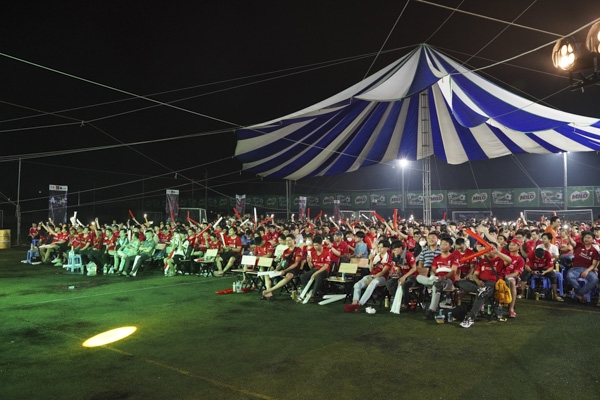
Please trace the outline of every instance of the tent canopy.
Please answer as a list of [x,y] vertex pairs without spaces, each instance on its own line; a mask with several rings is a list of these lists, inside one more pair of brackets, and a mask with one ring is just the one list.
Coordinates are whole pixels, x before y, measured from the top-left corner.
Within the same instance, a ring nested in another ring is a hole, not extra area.
[[426,45],[420,45],[410,53],[364,80],[325,100],[295,113],[257,125],[238,130],[238,140],[235,154],[242,163],[244,171],[266,177],[294,180],[316,176],[340,174],[378,163],[386,163],[399,159],[418,160],[434,154],[449,164],[460,164],[468,161],[489,159],[517,153],[547,153],[593,151],[600,150],[600,120],[564,112],[540,105],[501,88]]

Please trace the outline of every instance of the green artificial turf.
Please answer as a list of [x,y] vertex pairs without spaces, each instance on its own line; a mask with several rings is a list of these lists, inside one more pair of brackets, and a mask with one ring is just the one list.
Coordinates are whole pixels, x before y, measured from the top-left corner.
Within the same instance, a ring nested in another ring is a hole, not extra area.
[[[18,262],[26,256],[23,249],[0,250],[0,399],[381,399],[501,399],[596,398],[600,388],[596,363],[600,354],[595,340],[600,324],[596,306],[564,302],[517,300],[518,318],[501,323],[478,319],[470,329],[461,328],[458,322],[441,325],[423,319],[419,310],[396,316],[377,306],[377,314],[344,313],[342,301],[326,305],[297,304],[285,293],[274,302],[262,301],[257,293],[218,295],[214,292],[231,287],[233,277],[213,278],[190,276],[164,277],[159,270],[134,278],[107,276],[89,277],[65,272],[62,268],[46,265],[32,266]],[[93,335],[122,326],[137,326],[137,332],[120,341],[97,348],[83,348],[82,342]]]

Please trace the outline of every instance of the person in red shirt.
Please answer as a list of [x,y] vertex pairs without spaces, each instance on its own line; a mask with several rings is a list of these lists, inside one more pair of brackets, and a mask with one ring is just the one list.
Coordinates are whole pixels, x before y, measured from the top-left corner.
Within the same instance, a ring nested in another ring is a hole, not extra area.
[[62,266],[62,254],[67,251],[68,247],[67,246],[69,235],[66,224],[60,230],[51,228],[50,225],[39,224],[48,232],[51,237],[51,243],[39,246],[41,258],[43,263],[49,263],[50,257],[54,252],[58,256],[55,265],[58,266]]
[[273,296],[273,292],[278,289],[283,287],[295,277],[300,276],[301,270],[300,268],[301,264],[303,251],[301,247],[297,247],[295,241],[295,236],[289,233],[286,237],[286,243],[288,247],[283,254],[280,262],[275,271],[281,271],[281,277],[283,277],[275,286],[271,287],[271,279],[267,274],[265,277],[265,284],[267,289],[263,291],[263,298],[271,300],[275,299]]
[[342,231],[336,231],[334,235],[333,240],[328,246],[330,248],[332,263],[333,273],[336,273],[340,262],[349,262],[350,256],[350,252],[348,244],[344,239],[344,235]]
[[[328,248],[323,246],[323,239],[320,235],[313,238],[312,244],[312,248],[307,255],[307,262],[310,268],[308,272],[303,273],[300,277],[302,287],[305,287],[312,278],[314,281],[314,286],[312,286],[311,295],[311,302],[315,302],[317,295],[321,293],[321,286],[323,282],[329,275],[331,259],[331,254]],[[304,299],[298,298],[300,300]]]
[[222,263],[223,259],[221,255],[223,251],[223,244],[218,238],[216,233],[214,232],[213,232],[209,234],[210,238],[208,245],[208,249],[215,249],[218,251],[217,255],[215,259],[215,263],[219,272],[222,271]]
[[[584,231],[581,235],[582,241],[577,242],[571,237],[569,238],[571,246],[573,246],[573,251],[574,257],[572,262],[572,266],[567,273],[566,279],[574,290],[576,298],[582,303],[585,303],[585,295],[595,287],[598,283],[597,269],[599,258],[599,254],[594,246],[594,234],[590,231]],[[585,279],[585,284],[580,288],[578,279]],[[600,306],[600,302],[597,304]]]
[[236,228],[232,227],[228,231],[228,235],[222,235],[222,241],[224,242],[222,259],[227,260],[227,264],[223,269],[218,271],[216,275],[221,276],[225,273],[241,260],[241,254],[243,249],[241,239],[237,233]]
[[522,287],[528,282],[532,275],[549,278],[552,286],[554,298],[557,301],[565,301],[557,294],[557,284],[558,280],[555,272],[554,271],[554,263],[551,254],[546,250],[542,248],[537,248],[532,252],[530,253],[528,259],[525,270],[521,276],[521,281]]
[[441,236],[439,248],[441,253],[434,257],[431,264],[429,277],[422,275],[417,276],[417,282],[426,286],[432,288],[432,293],[430,305],[424,317],[426,319],[434,319],[440,301],[441,293],[445,290],[452,290],[454,287],[453,283],[460,263],[459,256],[452,251],[453,241],[451,237],[447,236]]
[[[493,297],[495,284],[501,272],[506,266],[505,260],[501,258],[500,253],[497,249],[497,243],[491,242],[494,249],[486,254],[478,260],[477,266],[473,275],[473,280],[460,280],[456,285],[467,292],[475,292],[477,294],[470,311],[468,311],[464,319],[461,323],[461,327],[468,328],[473,325],[475,316],[478,314],[486,299]],[[477,243],[476,252],[482,251],[486,248],[481,244]]]
[[391,272],[392,276],[386,283],[386,287],[390,293],[395,293],[393,303],[390,310],[392,313],[399,314],[401,310],[408,310],[408,296],[404,297],[403,294],[408,292],[409,288],[418,285],[416,278],[418,275],[416,260],[412,252],[405,250],[405,243],[399,240],[391,242],[393,267]]
[[[512,300],[509,306],[509,318],[516,318],[515,306],[517,297],[516,288],[516,284],[518,277],[522,276],[525,265],[525,259],[520,254],[522,243],[517,239],[513,239],[508,243],[509,255],[499,252],[498,256],[505,261],[505,267],[499,276],[503,276],[511,291]],[[522,292],[524,292],[524,286],[522,281]]]
[[466,258],[474,254],[474,251],[467,246],[467,240],[463,237],[458,237],[455,242],[455,247],[454,254],[458,257],[459,263],[456,279],[470,279],[474,271],[476,264],[475,258],[462,262],[461,259]]
[[[390,252],[390,242],[384,239],[379,242],[377,247],[378,251],[374,258],[371,261],[369,265],[370,273],[354,284],[353,289],[353,300],[352,304],[348,304],[344,308],[346,312],[354,312],[359,310],[360,306],[364,305],[370,298],[377,287],[386,285],[387,277],[393,265],[392,256]],[[365,289],[364,293],[361,292]]]
[[35,240],[39,241],[39,228],[37,223],[32,223],[32,225],[29,231],[28,235],[32,241],[32,244],[34,246],[38,243],[36,242],[34,243],[33,241]]
[[531,229],[529,232],[529,236],[528,240],[525,241],[525,250],[527,254],[529,254],[533,252],[538,245],[542,243],[540,237],[540,232],[536,229]]

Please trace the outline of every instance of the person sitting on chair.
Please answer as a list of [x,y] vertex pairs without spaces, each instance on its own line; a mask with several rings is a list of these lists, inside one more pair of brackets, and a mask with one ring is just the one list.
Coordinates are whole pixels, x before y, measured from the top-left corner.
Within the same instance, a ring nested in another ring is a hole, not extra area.
[[[554,299],[561,302],[564,301],[557,292],[557,284],[558,280],[555,272],[551,254],[546,250],[540,247],[538,247],[529,255],[525,270],[521,276],[521,283],[523,290],[525,285],[530,279],[532,275],[549,278],[551,283]],[[535,289],[530,285],[531,289]],[[526,291],[522,290],[523,294]]]
[[[393,306],[390,311],[399,315],[400,310],[407,310],[409,301],[408,296],[404,296],[405,293],[408,293],[409,289],[418,285],[417,280],[418,273],[415,258],[411,251],[405,250],[403,241],[395,240],[391,244],[394,266],[392,271],[394,275],[396,270],[398,277],[388,279],[386,286],[390,293],[395,293]],[[395,304],[399,304],[399,310],[394,307]]]
[[[368,301],[377,287],[386,285],[387,277],[393,265],[392,256],[389,251],[391,246],[389,241],[385,239],[379,242],[377,246],[377,253],[369,264],[370,273],[354,284],[353,289],[353,300],[352,304],[348,304],[344,308],[346,312],[353,312],[358,311],[360,307]],[[362,290],[366,288],[366,289],[361,297]]]
[[[503,271],[506,265],[506,260],[500,257],[500,253],[497,249],[497,244],[494,242],[490,242],[495,249],[485,254],[478,261],[477,266],[473,275],[473,280],[460,280],[457,284],[460,288],[468,292],[475,292],[476,296],[470,311],[469,310],[460,325],[464,328],[470,328],[474,323],[474,319],[481,309],[486,299],[492,298],[494,294],[495,286],[496,281],[502,278]],[[485,248],[481,243],[477,243],[476,251],[483,251]]]
[[422,275],[417,276],[417,282],[425,286],[432,287],[432,296],[429,308],[426,313],[424,319],[434,319],[435,314],[439,305],[441,294],[444,291],[452,290],[454,287],[453,283],[460,263],[458,255],[452,251],[453,239],[449,236],[441,236],[439,249],[441,253],[435,257],[432,261],[430,270],[431,274],[429,277]]
[[[598,285],[598,277],[596,272],[599,259],[599,253],[594,247],[594,234],[590,231],[584,231],[581,235],[582,241],[577,242],[571,237],[569,237],[570,243],[573,248],[573,256],[572,267],[568,270],[566,278],[569,283],[574,290],[575,296],[581,303],[585,303],[585,295]],[[577,279],[585,279],[585,284],[581,288]],[[600,306],[600,302],[597,304]]]
[[273,297],[273,292],[278,289],[283,287],[295,277],[301,275],[301,263],[303,255],[302,254],[303,252],[301,247],[296,247],[295,240],[295,236],[289,233],[286,237],[286,241],[288,248],[283,254],[281,260],[276,268],[276,271],[280,271],[282,278],[275,286],[271,287],[271,278],[267,275],[265,275],[265,284],[267,289],[263,291],[263,298],[269,299]]
[[323,237],[319,236],[314,236],[312,243],[312,247],[307,255],[307,263],[311,269],[307,272],[303,273],[300,277],[302,287],[305,287],[312,278],[314,281],[311,298],[311,302],[315,302],[321,289],[321,286],[324,280],[328,277],[330,268],[331,260],[329,249],[323,246]]
[[216,274],[220,276],[225,273],[241,260],[242,250],[243,250],[242,243],[241,239],[237,233],[236,228],[232,227],[228,230],[228,236],[222,236],[224,244],[222,259],[228,261],[225,267]]

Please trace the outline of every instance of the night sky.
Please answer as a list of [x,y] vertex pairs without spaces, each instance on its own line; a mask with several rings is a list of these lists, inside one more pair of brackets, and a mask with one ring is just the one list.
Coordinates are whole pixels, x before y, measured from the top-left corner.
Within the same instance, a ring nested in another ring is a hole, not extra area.
[[[200,179],[205,175],[237,183],[254,177],[239,174],[242,165],[233,157],[235,146],[234,128],[263,122],[304,108],[348,87],[412,50],[423,41],[472,68],[483,67],[555,41],[557,36],[457,12],[418,1],[388,1],[334,1],[268,2],[264,1],[172,2],[157,3],[128,1],[81,2],[3,1],[0,7],[1,36],[0,41],[0,130],[3,136],[0,157],[19,156],[46,165],[76,166],[82,171],[117,171],[150,176],[177,172],[192,179]],[[589,87],[582,93],[568,90],[568,80],[552,67],[550,46],[501,65],[480,71],[484,77],[518,94],[565,111],[600,118],[599,87]],[[600,1],[529,0],[487,1],[475,0],[442,0],[434,3],[564,36],[600,16]],[[455,186],[529,186],[511,159],[487,161],[483,169],[495,176],[475,177],[473,170],[481,172],[483,164],[455,166],[435,165],[441,171],[432,177],[433,188],[445,181]],[[553,158],[521,159],[534,172],[539,168],[539,186],[562,186],[562,176],[555,178],[543,163],[556,164]],[[352,184],[386,188],[389,169],[371,167],[352,178]],[[349,181],[347,177],[328,177],[297,183],[315,191]],[[576,165],[597,176],[595,153],[572,166],[573,180],[582,176]],[[68,184],[69,176],[62,168],[54,183]],[[136,97],[132,94],[172,103],[177,109]],[[25,155],[51,151],[64,152],[51,157]],[[417,186],[421,176],[416,167],[413,176]],[[122,147],[101,150],[96,148],[117,145]],[[368,176],[384,177],[382,184]],[[127,146],[123,145],[151,141],[157,142]]]

